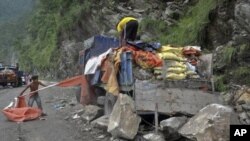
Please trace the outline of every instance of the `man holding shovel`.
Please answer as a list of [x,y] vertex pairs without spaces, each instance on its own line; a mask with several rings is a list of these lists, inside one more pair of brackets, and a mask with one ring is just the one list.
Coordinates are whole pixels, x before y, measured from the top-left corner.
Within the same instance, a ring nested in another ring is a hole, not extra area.
[[42,104],[41,99],[39,95],[37,89],[38,91],[39,85],[41,85],[45,87],[47,86],[38,80],[38,75],[33,75],[31,78],[32,82],[28,85],[26,87],[20,94],[20,96],[23,95],[24,92],[29,88],[30,88],[30,93],[28,102],[28,106],[31,107],[33,106],[34,101],[36,101],[38,107],[42,112],[41,116],[46,116],[47,114],[43,112]]

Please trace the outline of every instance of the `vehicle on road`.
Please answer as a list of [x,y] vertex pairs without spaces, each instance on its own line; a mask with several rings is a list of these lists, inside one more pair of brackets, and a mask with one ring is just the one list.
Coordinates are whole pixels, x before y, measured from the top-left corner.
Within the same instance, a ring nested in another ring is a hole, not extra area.
[[0,68],[0,85],[2,85],[4,87],[10,85],[14,87],[17,87],[22,85],[22,73],[24,72],[17,70],[15,66],[3,66],[1,67]]

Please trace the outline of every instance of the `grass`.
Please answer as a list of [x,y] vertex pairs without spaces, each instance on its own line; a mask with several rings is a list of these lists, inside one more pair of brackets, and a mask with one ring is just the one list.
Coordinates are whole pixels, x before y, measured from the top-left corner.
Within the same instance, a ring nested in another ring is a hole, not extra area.
[[[156,36],[155,40],[161,40],[159,41],[163,44],[188,45],[197,45],[199,33],[200,33],[209,21],[209,15],[211,11],[215,9],[219,1],[215,0],[199,0],[196,5],[190,7],[184,16],[179,20],[177,25],[169,27],[163,22],[164,21],[147,19],[143,20],[142,24],[142,29],[148,30],[154,32]],[[221,2],[224,0],[220,1]]]
[[238,67],[234,69],[233,68],[232,75],[233,73],[233,78],[231,78],[242,84],[250,85],[250,67],[246,67],[240,66],[242,67]]
[[229,88],[227,86],[226,83],[228,83],[224,81],[226,80],[225,77],[227,76],[223,75],[218,75],[220,76],[215,76],[215,90],[220,92],[225,91]]
[[233,58],[234,57],[236,53],[236,49],[238,49],[236,47],[228,46],[224,48],[223,53],[222,59],[224,63],[228,64],[229,66],[232,62]]

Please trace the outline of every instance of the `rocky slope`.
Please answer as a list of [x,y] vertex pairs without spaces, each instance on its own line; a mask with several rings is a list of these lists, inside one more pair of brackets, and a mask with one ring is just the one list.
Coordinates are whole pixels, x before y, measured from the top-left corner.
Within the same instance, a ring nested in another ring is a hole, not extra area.
[[[164,44],[189,45],[197,45],[201,46],[203,51],[208,52],[214,52],[215,56],[214,73],[216,74],[217,90],[223,90],[227,89],[227,84],[232,83],[249,84],[249,62],[249,35],[250,29],[249,25],[250,17],[249,12],[250,2],[246,0],[224,0],[220,1],[212,0],[130,0],[120,0],[98,1],[96,4],[80,0],[69,3],[57,1],[43,2],[40,10],[45,9],[54,4],[56,6],[50,8],[51,12],[43,13],[39,15],[48,16],[51,18],[49,14],[54,12],[55,24],[59,23],[64,26],[56,26],[56,30],[52,29],[47,29],[53,35],[48,35],[41,39],[41,36],[33,26],[34,41],[40,41],[32,48],[35,55],[34,48],[40,49],[45,55],[48,50],[49,52],[45,59],[42,55],[34,58],[30,55],[32,62],[27,62],[27,56],[19,60],[23,61],[22,65],[31,64],[27,69],[39,72],[43,76],[51,78],[63,78],[77,74],[78,51],[84,48],[84,41],[94,35],[98,34],[102,34],[110,36],[118,36],[114,27],[119,19],[126,15],[132,15],[138,18],[140,22],[140,28],[139,32],[142,40],[149,41],[149,40],[158,41]],[[36,60],[43,62],[46,66],[40,65]],[[25,45],[30,46],[33,42],[29,42]],[[54,26],[50,22],[50,27]],[[41,24],[40,28],[45,28]],[[66,23],[62,23],[68,20],[70,20]],[[79,11],[75,10],[80,7]],[[48,63],[53,61],[53,64]]]

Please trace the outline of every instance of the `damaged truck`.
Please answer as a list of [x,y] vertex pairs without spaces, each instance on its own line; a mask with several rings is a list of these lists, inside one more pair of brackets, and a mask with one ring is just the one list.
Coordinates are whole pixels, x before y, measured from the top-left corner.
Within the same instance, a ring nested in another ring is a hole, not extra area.
[[[219,96],[214,93],[214,85],[212,79],[212,54],[202,54],[200,48],[196,46],[176,47],[168,45],[164,46],[159,43],[146,43],[141,41],[133,42],[128,42],[128,45],[124,47],[119,47],[119,40],[116,38],[97,35],[84,41],[84,50],[79,52],[79,67],[82,74],[87,76],[88,82],[96,94],[97,104],[104,105],[104,111],[106,115],[110,114],[117,98],[118,93],[131,95],[135,103],[137,112],[140,114],[157,113],[168,115],[172,115],[180,113],[188,115],[194,115],[202,108],[212,103],[220,103]],[[80,102],[80,97],[78,93],[77,98]]]

